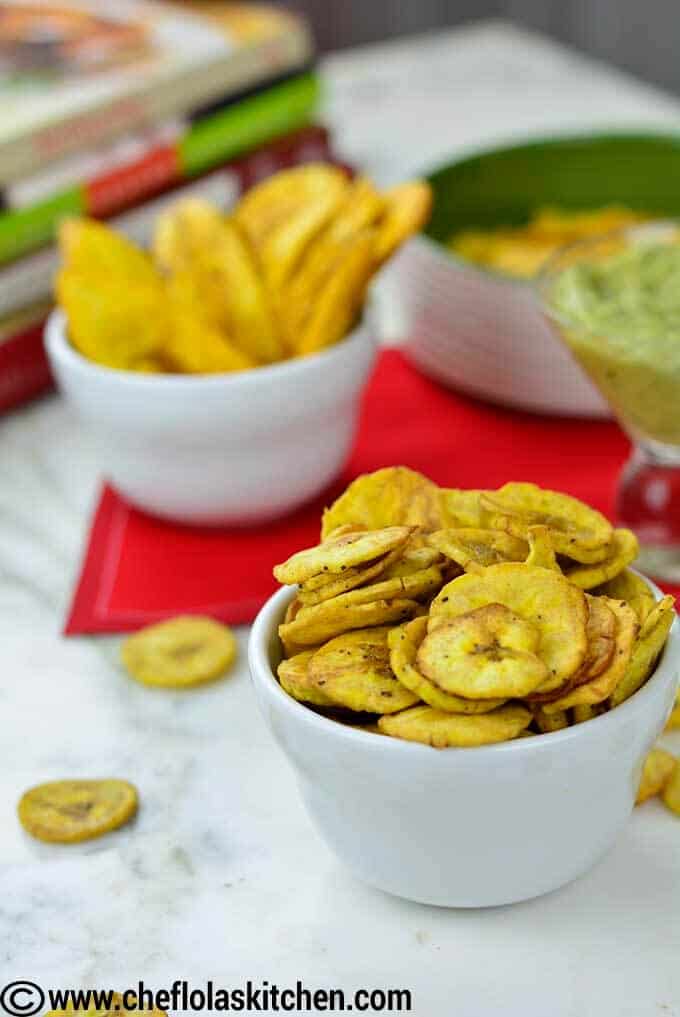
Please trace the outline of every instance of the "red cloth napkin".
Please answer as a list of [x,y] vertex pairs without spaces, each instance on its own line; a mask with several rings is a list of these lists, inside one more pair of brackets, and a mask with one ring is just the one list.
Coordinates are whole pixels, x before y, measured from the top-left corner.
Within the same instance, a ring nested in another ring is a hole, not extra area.
[[629,451],[628,441],[615,423],[549,418],[498,408],[449,391],[419,374],[397,351],[382,352],[367,392],[355,449],[340,483],[315,503],[274,524],[250,529],[212,530],[184,527],[156,520],[128,506],[110,487],[104,489],[89,539],[84,564],[65,631],[69,634],[129,631],[179,613],[205,613],[230,623],[249,623],[276,586],[270,571],[291,553],[318,540],[321,509],[356,475],[389,465],[405,465],[420,471],[443,485],[462,487],[496,487],[509,480],[526,480],[571,493],[612,516],[616,477]]

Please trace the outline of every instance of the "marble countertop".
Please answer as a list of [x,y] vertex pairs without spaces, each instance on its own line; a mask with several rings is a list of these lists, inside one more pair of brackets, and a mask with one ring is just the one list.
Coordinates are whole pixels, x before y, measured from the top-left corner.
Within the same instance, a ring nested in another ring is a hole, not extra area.
[[[680,825],[654,801],[637,811],[617,846],[592,872],[573,885],[530,904],[474,912],[438,910],[406,903],[360,885],[335,861],[306,818],[290,771],[257,713],[244,662],[247,631],[241,630],[242,663],[227,681],[187,695],[143,689],[126,678],[117,664],[117,639],[62,639],[59,635],[99,479],[96,448],[55,396],[0,422],[0,711],[2,716],[0,786],[0,982],[29,978],[48,987],[130,987],[140,979],[158,989],[182,978],[236,988],[244,979],[345,988],[394,986],[411,988],[417,1017],[672,1017],[680,1014]],[[486,24],[328,58],[328,116],[344,155],[388,183],[459,150],[533,132],[596,125],[678,123],[680,105],[653,90],[501,23]],[[47,847],[25,837],[14,817],[20,793],[33,783],[65,776],[121,775],[139,786],[142,806],[135,824],[87,846]]]

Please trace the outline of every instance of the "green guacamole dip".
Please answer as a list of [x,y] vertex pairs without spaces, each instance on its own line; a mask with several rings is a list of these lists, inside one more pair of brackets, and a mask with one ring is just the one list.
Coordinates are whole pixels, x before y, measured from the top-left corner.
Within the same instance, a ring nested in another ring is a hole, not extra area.
[[680,243],[636,242],[623,251],[594,262],[582,261],[563,269],[556,277],[551,287],[549,301],[561,325],[564,336],[576,356],[634,436],[680,446]]

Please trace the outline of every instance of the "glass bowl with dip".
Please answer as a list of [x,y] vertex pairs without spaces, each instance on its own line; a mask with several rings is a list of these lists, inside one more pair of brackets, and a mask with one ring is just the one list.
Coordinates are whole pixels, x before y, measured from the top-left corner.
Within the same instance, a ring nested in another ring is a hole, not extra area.
[[617,512],[622,524],[634,530],[640,541],[639,568],[663,580],[680,581],[680,221],[662,221],[634,227],[573,244],[554,255],[537,280],[544,311],[572,353],[606,399],[633,443],[632,454],[621,475],[617,496]]

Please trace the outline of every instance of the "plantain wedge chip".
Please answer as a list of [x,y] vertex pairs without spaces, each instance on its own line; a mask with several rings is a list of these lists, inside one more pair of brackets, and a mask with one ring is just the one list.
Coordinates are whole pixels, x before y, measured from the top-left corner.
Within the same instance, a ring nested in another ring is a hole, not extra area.
[[416,706],[392,716],[381,716],[378,721],[378,727],[383,734],[409,741],[417,742],[437,748],[481,746],[509,740],[519,736],[532,720],[531,712],[521,705],[507,704],[487,713],[472,715],[455,714],[441,711],[428,706]]
[[675,619],[674,600],[673,596],[666,596],[654,606],[639,630],[639,637],[635,643],[629,665],[611,694],[610,705],[614,707],[625,701],[643,685],[652,672],[659,656],[662,651],[672,624]]
[[608,555],[603,561],[592,564],[581,564],[571,565],[564,568],[564,573],[571,582],[580,587],[587,590],[597,587],[618,576],[637,556],[639,552],[639,544],[637,538],[633,532],[627,529],[622,528],[615,530],[608,549]]
[[466,572],[481,573],[488,566],[510,561],[524,561],[527,554],[527,541],[511,536],[502,531],[473,528],[459,528],[437,531],[428,535],[426,539],[427,543],[455,562]]
[[378,529],[389,526],[418,526],[427,531],[439,529],[443,525],[442,492],[434,483],[421,474],[402,466],[385,468],[362,476],[353,481],[342,495],[324,512],[322,526],[322,538],[326,538],[338,525],[360,526],[369,529]]
[[168,275],[193,270],[213,247],[221,231],[224,218],[220,210],[209,202],[199,198],[185,198],[175,203],[161,213],[156,222],[152,244],[152,252],[158,267]]
[[636,805],[644,802],[650,798],[660,795],[664,790],[673,776],[679,763],[672,754],[660,748],[654,748],[648,754],[644,763],[636,799]]
[[375,246],[377,263],[382,264],[412,235],[419,232],[427,222],[431,214],[433,197],[430,185],[424,180],[414,180],[407,183],[396,186],[384,194],[385,210],[379,222]]
[[309,650],[300,653],[280,663],[277,670],[279,681],[282,687],[290,696],[298,701],[321,707],[331,707],[336,705],[311,678],[309,664],[316,650]]
[[506,701],[502,698],[473,700],[445,692],[417,669],[417,656],[418,650],[427,633],[427,617],[422,617],[390,630],[388,637],[388,643],[390,650],[390,663],[394,673],[404,686],[408,688],[428,705],[444,712],[467,714],[486,713],[502,705]]
[[543,489],[532,483],[513,483],[504,484],[498,491],[481,494],[480,503],[485,512],[491,516],[493,525],[514,535],[527,539],[529,527],[542,524],[548,527],[555,552],[581,562],[589,563],[600,561],[607,557],[614,529],[603,515],[577,499],[565,494]]
[[445,692],[471,699],[501,698],[506,699],[523,697],[543,684],[549,676],[548,668],[538,654],[541,632],[537,624],[521,617],[500,603],[489,603],[439,625],[424,638],[417,655],[418,670]]
[[348,569],[371,561],[405,544],[413,532],[413,527],[401,526],[392,526],[367,532],[363,531],[344,532],[328,538],[319,545],[296,553],[284,562],[274,567],[274,576],[280,582],[286,584],[302,583],[317,575],[328,574],[329,578]]
[[402,710],[419,701],[419,697],[403,685],[395,676],[390,665],[390,655],[388,645],[388,627],[379,627],[350,632],[331,640],[314,654],[309,664],[310,680],[316,688],[322,690],[335,705],[358,712],[386,714]]
[[559,698],[545,706],[546,712],[554,712],[581,705],[595,705],[606,701],[621,682],[632,661],[633,650],[639,627],[635,613],[624,601],[607,600],[607,606],[616,618],[615,644],[609,665],[593,678],[576,685]]
[[357,236],[346,241],[335,265],[333,272],[318,293],[308,319],[299,335],[295,337],[295,351],[298,355],[305,356],[321,351],[336,343],[348,333],[360,315],[369,282],[376,269],[373,231],[368,229]]
[[322,644],[350,630],[400,623],[417,615],[422,608],[416,601],[401,599],[375,601],[368,603],[348,603],[344,601],[345,595],[300,610],[294,621],[279,626],[279,635],[290,655],[289,647],[305,648]]
[[505,563],[488,567],[481,575],[468,573],[447,584],[431,604],[429,630],[476,609],[493,604],[503,605],[515,614],[538,627],[540,635],[538,655],[547,666],[548,677],[537,689],[542,693],[559,688],[580,669],[585,659],[587,648],[586,628],[588,611],[585,594],[560,575],[543,568],[534,568],[518,563]]
[[168,688],[187,688],[220,678],[235,661],[238,649],[235,636],[229,628],[208,617],[196,616],[180,616],[148,627],[125,639],[121,647],[121,658],[129,674],[142,684]]
[[19,820],[26,831],[38,840],[54,843],[74,843],[96,838],[127,823],[137,813],[138,799],[136,789],[126,781],[109,779],[105,780],[68,780],[46,783],[31,789],[22,796],[18,806]]

